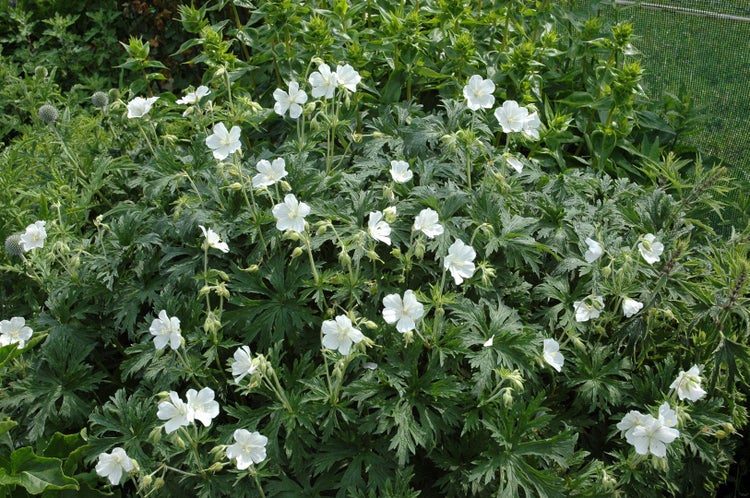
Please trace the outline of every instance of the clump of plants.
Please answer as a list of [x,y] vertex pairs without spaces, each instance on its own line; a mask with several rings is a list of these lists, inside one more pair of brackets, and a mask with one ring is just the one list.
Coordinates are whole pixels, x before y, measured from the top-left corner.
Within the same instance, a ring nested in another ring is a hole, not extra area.
[[[180,7],[180,18],[204,78],[186,89],[152,94],[150,60],[135,37],[127,48],[130,66],[146,75],[132,86],[73,105],[40,101],[33,126],[0,154],[3,238],[0,314],[1,423],[0,494],[30,493],[147,496],[477,496],[711,496],[725,480],[747,415],[748,336],[747,255],[750,231],[746,217],[723,218],[733,184],[731,172],[671,148],[680,135],[642,89],[635,37],[629,24],[609,25],[562,2],[388,2],[308,4],[280,1],[254,6],[238,0]],[[229,4],[238,16],[221,19]]]

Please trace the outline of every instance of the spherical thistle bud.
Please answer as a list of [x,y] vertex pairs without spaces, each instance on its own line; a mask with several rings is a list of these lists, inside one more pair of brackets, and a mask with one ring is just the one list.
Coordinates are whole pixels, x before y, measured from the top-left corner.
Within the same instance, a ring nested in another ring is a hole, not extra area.
[[7,253],[11,256],[20,256],[24,253],[24,249],[21,238],[20,234],[14,234],[7,237],[5,241],[5,248]]
[[39,80],[45,79],[48,75],[48,71],[46,67],[42,66],[37,66],[34,71],[34,77]]
[[106,107],[109,103],[109,96],[105,92],[101,91],[97,91],[92,95],[91,99],[92,105],[98,108],[102,108]]
[[59,115],[58,109],[49,104],[44,104],[39,108],[38,113],[39,118],[46,124],[52,124],[58,119]]
[[115,88],[108,90],[109,101],[114,101],[120,98],[120,93],[119,89]]

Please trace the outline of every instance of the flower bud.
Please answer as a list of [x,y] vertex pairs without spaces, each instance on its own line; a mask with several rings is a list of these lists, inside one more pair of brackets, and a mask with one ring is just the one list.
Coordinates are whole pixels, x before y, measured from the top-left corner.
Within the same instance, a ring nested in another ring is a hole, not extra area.
[[22,243],[21,236],[17,234],[14,234],[7,237],[5,241],[5,248],[7,253],[11,256],[21,256],[24,252],[24,248]]
[[46,79],[48,75],[48,71],[46,67],[42,66],[37,66],[34,71],[34,77],[39,80]]
[[227,299],[230,297],[230,293],[225,283],[221,282],[223,283],[218,284],[215,289],[216,294],[222,298]]
[[411,329],[403,334],[404,342],[404,347],[407,347],[414,339],[414,333]]
[[719,439],[723,439],[727,437],[727,432],[723,430],[717,430],[715,434],[718,440]]
[[391,206],[383,210],[384,218],[387,223],[393,223],[396,221],[397,215],[397,209],[395,206]]
[[257,272],[259,269],[259,265],[255,264],[254,264],[244,269],[241,270],[245,272],[252,273]]
[[49,104],[44,104],[39,108],[38,113],[39,118],[46,124],[52,124],[58,119],[59,115],[58,109]]
[[106,93],[101,91],[97,91],[92,95],[91,99],[92,105],[98,108],[102,108],[106,107],[109,103],[109,97]]
[[159,426],[151,430],[148,437],[148,441],[152,442],[155,446],[156,445],[160,442],[162,434],[162,426]]
[[162,477],[158,477],[154,482],[153,486],[153,490],[157,490],[163,487],[165,483],[164,479]]
[[378,328],[377,324],[373,321],[372,320],[368,320],[363,323],[363,324],[367,329],[374,330]]
[[186,445],[184,441],[180,436],[175,433],[173,433],[170,439],[173,445],[174,444],[177,448],[181,449],[185,449]]
[[296,247],[293,251],[291,255],[291,259],[294,259],[302,255],[303,254],[303,250],[302,247]]
[[283,191],[288,192],[292,190],[292,188],[290,184],[286,181],[285,180],[281,180],[280,183],[281,186]]
[[221,462],[215,462],[207,469],[209,472],[214,473],[221,471],[225,465]]
[[724,429],[727,433],[732,434],[736,432],[736,430],[733,425],[733,424],[726,422],[728,423],[724,423],[723,426]]
[[228,187],[230,190],[239,191],[243,189],[243,188],[242,184],[238,182],[231,183]]
[[221,327],[221,322],[217,315],[211,310],[207,315],[203,326],[205,333],[214,333],[218,331]]
[[421,261],[423,259],[425,251],[425,246],[420,237],[415,243],[413,247],[414,247],[414,255],[416,256],[417,260]]
[[348,252],[342,249],[339,253],[338,255],[338,259],[341,265],[344,266],[348,266],[351,262],[351,258],[348,253]]
[[147,475],[142,478],[141,482],[142,488],[148,488],[152,483],[153,479],[151,475]]
[[504,388],[503,391],[502,398],[503,404],[506,408],[510,408],[511,407],[513,402],[512,389],[510,388]]

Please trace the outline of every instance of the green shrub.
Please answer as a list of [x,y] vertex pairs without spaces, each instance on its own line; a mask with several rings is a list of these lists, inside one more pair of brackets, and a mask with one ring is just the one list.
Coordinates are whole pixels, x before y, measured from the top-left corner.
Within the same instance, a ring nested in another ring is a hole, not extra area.
[[[98,106],[87,100],[40,99],[22,118],[32,123],[0,155],[0,233],[9,248],[2,261],[1,411],[6,444],[0,454],[0,493],[33,492],[12,462],[22,457],[50,475],[50,497],[70,486],[92,494],[121,489],[125,495],[270,496],[710,496],[726,478],[740,430],[745,426],[748,365],[747,218],[742,212],[719,230],[708,220],[725,212],[733,180],[725,169],[679,150],[678,120],[642,92],[632,30],[575,12],[564,2],[405,2],[335,2],[332,8],[285,1],[257,5],[238,0],[179,9],[184,29],[195,35],[180,48],[205,74],[189,88],[147,96],[160,68],[136,36],[128,46],[128,67],[146,75]],[[44,103],[58,108],[58,119],[43,123],[37,112]],[[38,81],[27,77],[16,83],[40,91]]]

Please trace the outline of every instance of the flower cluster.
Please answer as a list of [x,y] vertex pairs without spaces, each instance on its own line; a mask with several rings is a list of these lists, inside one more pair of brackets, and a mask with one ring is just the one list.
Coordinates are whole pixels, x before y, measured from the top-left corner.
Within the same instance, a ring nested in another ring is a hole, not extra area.
[[157,417],[161,420],[167,421],[164,426],[166,433],[172,433],[181,427],[186,426],[198,420],[207,428],[211,423],[212,419],[218,416],[220,410],[219,405],[214,399],[215,393],[211,388],[206,387],[197,392],[195,389],[189,389],[186,393],[186,402],[182,400],[175,391],[169,391],[168,396],[169,400],[160,401],[158,405]]
[[673,442],[680,434],[678,430],[674,428],[678,423],[675,411],[665,402],[660,406],[657,417],[647,414],[645,415],[637,411],[631,411],[617,424],[617,428],[624,433],[627,442],[635,447],[636,452],[641,455],[646,455],[650,453],[663,459],[666,455],[667,445]]
[[[541,121],[536,111],[530,113],[526,107],[521,107],[515,100],[507,100],[493,112],[504,133],[519,133],[531,140],[538,140]],[[463,89],[463,93],[468,108],[475,111],[481,108],[488,109],[494,105],[495,99],[493,95],[495,88],[494,82],[489,79],[484,79],[479,75],[473,75]]]

